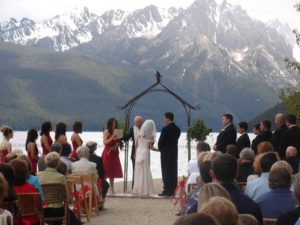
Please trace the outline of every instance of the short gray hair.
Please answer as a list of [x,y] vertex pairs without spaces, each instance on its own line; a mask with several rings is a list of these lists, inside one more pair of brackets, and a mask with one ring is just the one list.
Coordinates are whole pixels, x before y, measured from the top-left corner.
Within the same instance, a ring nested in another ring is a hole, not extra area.
[[60,160],[60,155],[56,152],[51,152],[47,154],[45,158],[45,162],[47,167],[52,168],[57,168],[58,165]]
[[78,153],[79,158],[88,158],[89,156],[89,152],[90,152],[88,147],[84,146],[80,146],[76,151],[77,155]]
[[239,157],[242,159],[247,160],[253,162],[255,157],[255,152],[250,148],[245,148],[240,152]]

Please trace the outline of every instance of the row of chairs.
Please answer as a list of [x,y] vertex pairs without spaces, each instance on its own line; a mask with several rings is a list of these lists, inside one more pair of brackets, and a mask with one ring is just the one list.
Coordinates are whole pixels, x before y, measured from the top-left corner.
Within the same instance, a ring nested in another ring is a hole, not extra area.
[[37,199],[41,198],[39,193],[28,193],[18,194],[18,200],[11,202],[1,203],[0,207],[12,212],[16,212],[16,207],[23,217],[31,216],[35,215],[39,215],[40,219],[40,224],[44,225],[43,224],[56,221],[62,221],[64,224],[69,225],[70,224],[69,215],[69,210],[72,210],[75,214],[80,220],[84,215],[89,223],[94,210],[97,215],[99,215],[98,203],[100,199],[99,198],[99,194],[98,196],[93,174],[78,173],[67,176],[67,186],[59,183],[49,184],[45,184],[41,185],[43,192],[46,205],[47,204],[63,203],[64,207],[64,217],[57,217],[45,218],[43,215],[43,209],[42,205],[38,203]]

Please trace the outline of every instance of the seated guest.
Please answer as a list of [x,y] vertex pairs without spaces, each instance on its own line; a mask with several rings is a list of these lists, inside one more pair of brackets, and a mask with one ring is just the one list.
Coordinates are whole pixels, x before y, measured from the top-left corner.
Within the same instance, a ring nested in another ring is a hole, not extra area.
[[252,199],[255,200],[262,195],[267,192],[270,191],[268,177],[269,179],[269,172],[272,166],[277,160],[276,154],[272,152],[268,152],[263,154],[261,159],[260,162],[260,166],[262,170],[262,173],[260,177],[250,182],[246,185],[244,193]]
[[223,197],[231,201],[231,198],[229,194],[225,188],[221,185],[217,183],[213,182],[205,184],[201,187],[201,188],[199,192],[198,208],[198,212],[199,211],[201,207],[213,197],[216,196]]
[[232,201],[235,205],[237,209],[240,214],[252,214],[262,225],[262,218],[260,209],[258,205],[251,199],[247,196],[243,194],[235,184],[234,182],[237,172],[237,164],[235,158],[227,154],[223,154],[218,156],[213,160],[211,173],[214,182],[220,183],[229,193],[231,197]]
[[277,220],[277,225],[294,225],[297,221],[300,216],[300,174],[296,174],[294,178],[295,178],[293,184],[294,189],[293,190],[293,194],[297,202],[297,206],[296,208],[289,211],[280,215]]
[[79,146],[76,152],[79,158],[79,161],[73,162],[72,165],[72,173],[82,173],[93,174],[94,176],[95,185],[96,193],[99,195],[98,189],[96,184],[97,184],[98,177],[98,173],[96,167],[97,167],[96,163],[88,161],[90,153],[89,152],[89,148],[85,146]]
[[8,187],[7,194],[3,200],[5,202],[11,202],[17,200],[17,195],[14,188],[14,172],[12,168],[9,164],[0,164],[0,172],[2,173],[8,184]]
[[207,214],[201,213],[196,213],[198,214],[194,214],[180,217],[173,225],[220,225],[214,218],[214,217]]
[[40,197],[41,202],[45,201],[44,200],[44,198],[41,186],[37,177],[33,175],[32,176],[31,169],[31,165],[32,165],[30,160],[29,160],[28,156],[24,155],[19,155],[18,158],[19,159],[23,160],[26,164],[27,165],[28,177],[28,181],[29,183],[34,185],[39,192],[40,194],[41,199]]
[[280,216],[280,215],[293,209],[296,207],[296,203],[292,196],[292,192],[290,191],[291,181],[292,169],[288,163],[284,161],[278,161],[272,166],[269,177],[269,184],[271,191],[264,194],[257,199],[257,203],[259,204],[262,214],[264,218],[276,218]]
[[[60,160],[60,155],[56,152],[51,152],[47,154],[45,158],[46,168],[45,170],[38,173],[37,175],[41,185],[45,184],[60,183],[66,185],[66,180],[65,176],[57,171],[56,169],[59,164]],[[44,206],[44,217],[48,218],[55,217],[60,217],[64,215],[64,210],[63,203],[49,203],[48,205]],[[70,219],[71,224],[80,225],[81,225],[81,222],[76,218],[74,214],[69,211]],[[59,222],[56,222],[52,224],[55,225],[59,225],[63,223]]]
[[257,147],[257,154],[259,154],[269,152],[274,152],[274,149],[272,143],[268,141],[264,141],[260,143],[259,143]]
[[109,183],[106,181],[105,176],[105,172],[104,170],[102,158],[96,155],[95,152],[97,148],[97,143],[92,141],[90,141],[86,143],[86,145],[89,149],[90,153],[89,157],[89,161],[96,163],[97,167],[96,168],[98,172],[98,176],[101,181],[100,182],[101,186],[100,186],[99,190],[102,190],[102,198],[105,199],[107,193],[109,188]]
[[[67,165],[60,160],[59,163],[58,167],[56,169],[58,172],[64,175],[67,175]],[[38,170],[40,171],[44,171],[46,169],[45,156],[46,155],[43,155],[39,158],[38,163]],[[60,155],[61,155],[62,147],[62,145],[58,143],[55,143],[51,146],[50,151],[51,152],[56,152]]]
[[242,182],[246,182],[249,175],[254,174],[254,170],[253,163],[255,155],[254,151],[252,149],[248,148],[245,148],[240,152],[239,157],[240,158],[239,163],[238,170],[237,181]]
[[227,145],[226,148],[226,154],[229,154],[236,158],[238,157],[238,153],[237,148],[235,145]]
[[[2,203],[5,196],[6,196],[8,188],[8,184],[3,175],[0,172],[0,203]],[[8,222],[13,220],[11,219],[13,218],[11,212],[8,211],[8,210],[0,208],[0,213],[2,222],[1,224],[11,224],[11,222],[10,223]]]
[[229,200],[223,197],[216,196],[211,198],[208,202],[204,203],[199,210],[199,213],[204,213],[212,216],[218,221],[220,225],[238,225],[238,213],[237,209],[233,203]]
[[257,152],[257,150],[258,144],[264,141],[266,141],[270,142],[271,140],[272,134],[270,130],[271,128],[271,122],[268,120],[263,120],[260,124],[260,134],[257,135],[255,139],[253,139],[251,147],[251,149],[253,149],[256,154]]
[[200,176],[198,162],[198,158],[201,152],[208,152],[211,150],[209,144],[205,143],[207,142],[199,141],[196,148],[196,159],[192,160],[191,159],[188,163],[188,171],[187,169],[188,174],[189,178],[188,176],[187,184],[196,184],[197,182],[197,177]]
[[[10,166],[11,165],[15,175],[14,180],[15,190],[17,194],[30,193],[39,193],[37,189],[36,189],[34,185],[27,182],[28,176],[28,172],[26,163],[23,160],[17,159],[14,160],[10,162]],[[33,215],[31,216],[23,216],[23,223],[26,224],[36,225],[40,224],[40,215]],[[40,199],[38,198],[36,199],[37,203],[41,205]]]
[[200,182],[199,189],[194,191],[190,192],[187,198],[186,203],[185,210],[185,214],[187,214],[196,213],[197,211],[198,206],[199,194],[200,189],[203,185],[207,183],[212,182],[212,177],[211,179],[210,173],[212,162],[213,159],[219,155],[224,154],[216,150],[216,152],[201,152],[198,158],[198,162],[200,174]]
[[62,145],[60,161],[61,161],[67,166],[67,170],[68,174],[71,174],[72,172],[72,162],[69,158],[72,150],[71,149],[71,145],[68,143],[66,143]]
[[293,174],[294,174],[298,173],[299,169],[299,162],[300,162],[298,157],[297,156],[297,149],[295,147],[291,146],[289,146],[286,150],[286,156],[285,161],[289,163],[293,170]]
[[250,148],[250,140],[247,132],[248,128],[248,123],[244,121],[240,121],[238,125],[238,132],[241,134],[237,140],[236,146],[237,148],[237,155],[238,157],[240,153],[245,147]]

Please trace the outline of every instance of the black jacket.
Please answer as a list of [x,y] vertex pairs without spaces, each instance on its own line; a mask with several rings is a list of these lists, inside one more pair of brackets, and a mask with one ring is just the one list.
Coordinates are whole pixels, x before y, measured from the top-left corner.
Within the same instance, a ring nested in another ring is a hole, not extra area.
[[132,146],[131,155],[131,159],[134,159],[135,157],[135,143],[134,132],[133,127],[131,127],[128,134],[123,137],[124,142],[125,141],[129,141],[131,138],[132,142]]
[[174,123],[173,122],[162,128],[161,134],[158,143],[158,147],[161,152],[161,155],[167,155],[172,156],[172,155],[177,157],[178,147],[178,140],[180,136],[181,131],[179,127]]
[[219,134],[217,137],[217,141],[215,145],[216,145],[216,150],[220,151],[224,153],[226,152],[226,146],[231,144],[235,145],[236,144],[237,132],[235,126],[232,124],[227,127],[221,132]]
[[294,146],[298,151],[298,157],[300,157],[300,128],[296,127],[298,126],[295,126],[291,127],[282,133],[282,137],[280,143],[280,155],[283,160],[285,158],[285,154],[287,147],[292,146]]
[[272,134],[270,131],[265,131],[267,132],[264,132],[258,135],[254,138],[252,142],[251,148],[256,154],[257,152],[257,147],[259,143],[266,141],[271,142],[271,138]]
[[282,135],[285,130],[287,130],[287,129],[286,125],[281,125],[281,126],[274,130],[272,134],[271,140],[271,144],[272,143],[275,150],[275,151],[280,152],[280,143]]
[[247,133],[242,134],[237,140],[236,145],[238,152],[238,156],[239,154],[243,148],[248,147],[250,147],[250,141],[249,137]]

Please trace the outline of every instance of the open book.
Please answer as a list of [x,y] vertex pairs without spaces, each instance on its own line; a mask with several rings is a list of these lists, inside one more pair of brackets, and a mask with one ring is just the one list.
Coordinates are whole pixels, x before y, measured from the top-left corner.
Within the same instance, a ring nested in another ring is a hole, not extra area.
[[117,139],[119,139],[123,138],[123,129],[114,129],[114,134],[117,135]]

